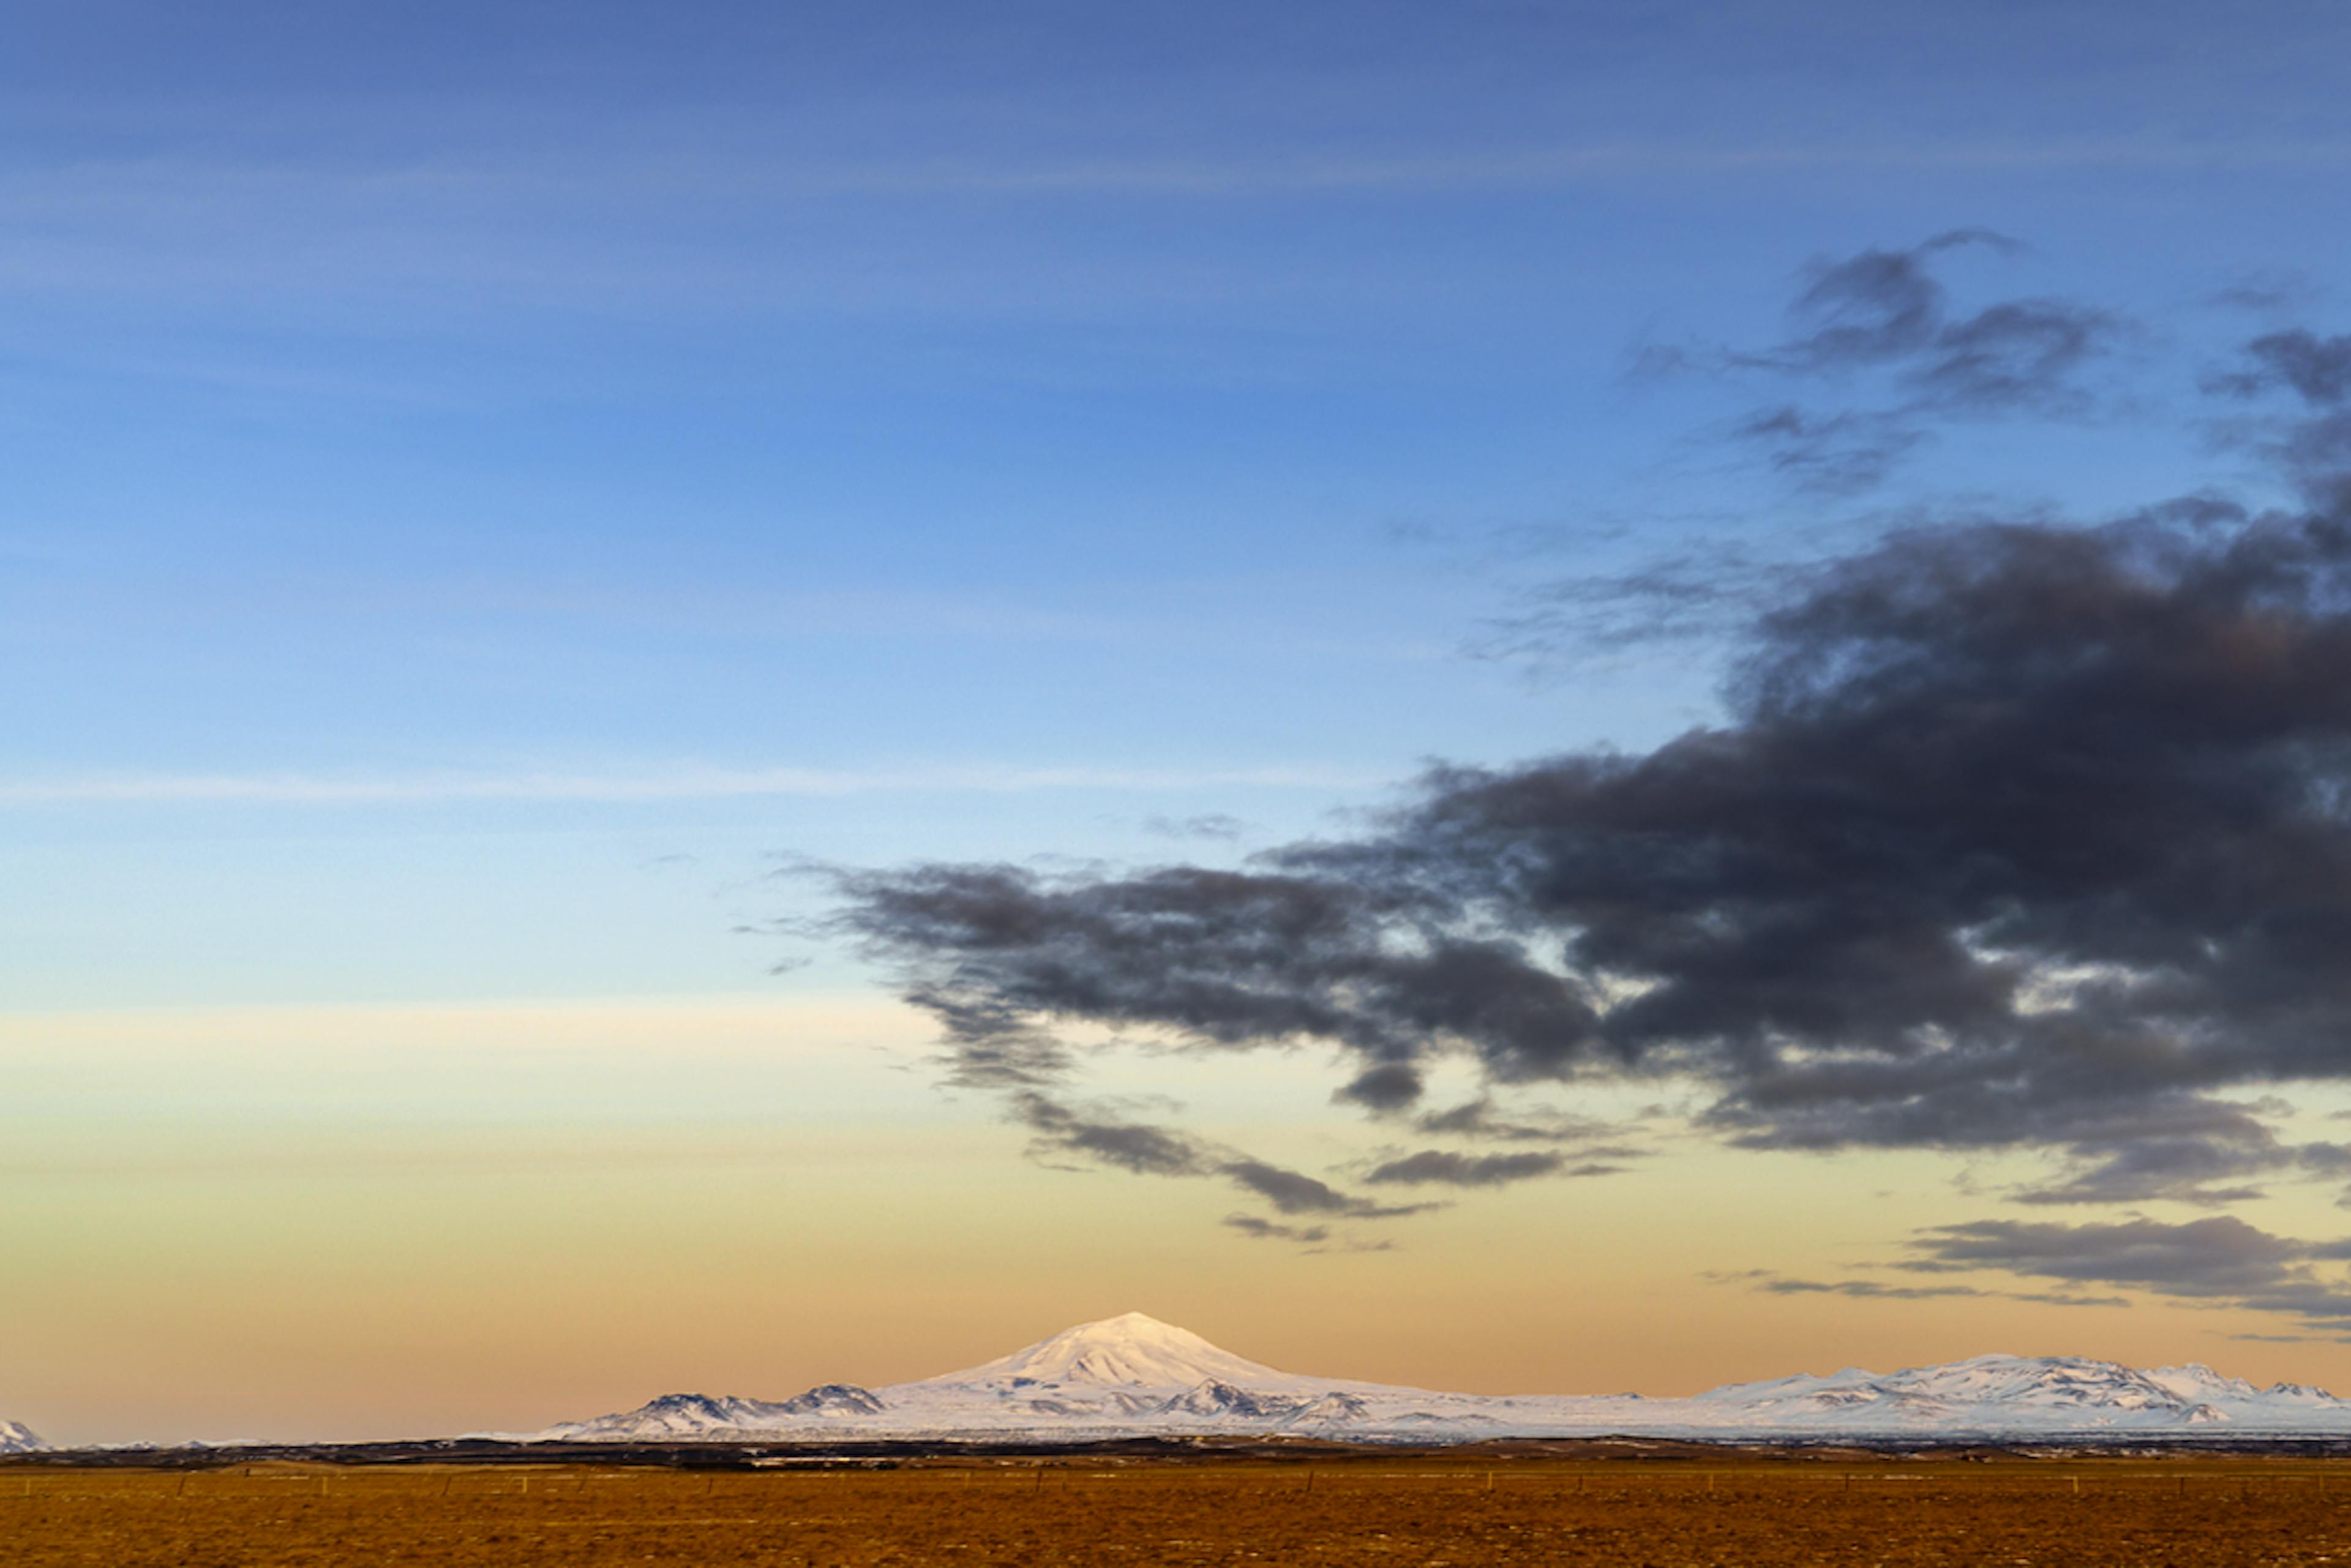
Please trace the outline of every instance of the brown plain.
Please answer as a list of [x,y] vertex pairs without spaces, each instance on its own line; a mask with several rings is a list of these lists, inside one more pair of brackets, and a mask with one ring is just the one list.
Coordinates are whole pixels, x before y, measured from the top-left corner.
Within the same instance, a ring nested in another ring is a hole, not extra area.
[[0,1562],[11,1568],[481,1568],[544,1564],[578,1568],[856,1568],[919,1565],[1419,1564],[1589,1563],[1630,1568],[1749,1564],[2153,1565],[2179,1568],[2351,1563],[2351,1461],[2264,1459],[2034,1460],[1980,1463],[1470,1463],[923,1467],[717,1473],[610,1469],[266,1466],[181,1473],[32,1466],[0,1469]]

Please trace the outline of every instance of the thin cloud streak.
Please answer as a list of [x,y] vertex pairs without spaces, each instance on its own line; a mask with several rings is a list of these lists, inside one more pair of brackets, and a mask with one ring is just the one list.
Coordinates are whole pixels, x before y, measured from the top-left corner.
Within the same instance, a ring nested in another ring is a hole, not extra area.
[[127,774],[0,782],[0,808],[120,804],[335,806],[564,800],[595,803],[769,797],[838,797],[894,793],[1015,794],[1058,790],[1180,791],[1209,788],[1362,789],[1387,783],[1383,778],[1303,767],[1189,770],[1079,768],[922,768],[891,770],[782,768],[696,768],[640,774],[530,773],[335,777],[306,774]]
[[904,169],[874,168],[797,177],[803,185],[839,191],[1023,193],[1146,191],[1207,195],[1271,191],[1543,184],[1608,177],[1850,170],[2208,169],[2335,166],[2351,162],[2351,143],[2331,141],[2213,142],[2101,138],[2067,141],[1730,145],[1628,141],[1434,157],[1311,158],[1262,162],[1104,160],[997,170],[947,164]]
[[[2351,165],[2351,141],[2330,139],[2194,140],[2121,137],[1729,143],[1636,138],[1397,155],[1134,156],[987,161],[956,155],[819,163],[776,143],[768,156],[714,165],[705,152],[663,152],[661,132],[640,130],[636,145],[615,159],[611,149],[546,151],[518,157],[386,160],[332,152],[312,160],[141,157],[65,168],[20,158],[0,166],[0,179],[42,211],[89,216],[131,190],[166,195],[188,206],[186,176],[202,172],[243,194],[284,197],[319,184],[355,195],[484,204],[517,190],[597,204],[642,184],[670,195],[1036,195],[1140,193],[1210,196],[1274,192],[1541,185],[1593,179],[1829,170],[2316,169]],[[699,146],[710,132],[705,123],[683,121],[668,140]],[[92,184],[90,174],[111,169],[119,179]]]

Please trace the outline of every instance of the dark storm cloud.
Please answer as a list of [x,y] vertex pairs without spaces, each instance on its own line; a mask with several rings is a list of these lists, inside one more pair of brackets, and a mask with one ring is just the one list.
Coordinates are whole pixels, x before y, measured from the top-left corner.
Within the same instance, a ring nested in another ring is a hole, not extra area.
[[1932,1228],[1913,1239],[1913,1260],[1896,1266],[1928,1273],[1992,1269],[2027,1277],[2141,1288],[2179,1298],[2207,1301],[2299,1318],[2311,1327],[2351,1334],[2351,1284],[2337,1268],[2324,1276],[2315,1265],[2351,1259],[2351,1242],[2316,1244],[2273,1235],[2231,1217],[2216,1217],[2174,1225],[2144,1218],[2105,1224],[2067,1225],[1986,1220]]
[[1466,1057],[1494,1086],[1688,1074],[1714,1086],[1705,1122],[1736,1143],[1761,1147],[2039,1145],[2072,1153],[2081,1197],[2149,1197],[2298,1162],[2212,1090],[2351,1071],[2351,528],[2332,513],[2261,515],[2199,503],[2093,528],[2002,524],[1908,532],[1822,570],[1803,592],[1765,615],[1729,684],[1729,718],[1643,754],[1572,753],[1506,769],[1440,768],[1374,833],[1275,850],[1238,871],[1175,866],[1115,876],[942,864],[844,877],[845,920],[942,1020],[951,1069],[962,1081],[1022,1087],[1065,1068],[1056,1030],[1075,1023],[1144,1028],[1208,1053],[1315,1041],[1355,1058],[1352,1098],[1394,1114],[1435,1059]]
[[1247,872],[1168,867],[1129,877],[1050,877],[1019,867],[949,865],[842,876],[845,924],[878,956],[905,968],[908,999],[948,1021],[946,1041],[954,1071],[979,1049],[982,1073],[1003,1073],[1004,1039],[1018,1071],[1049,1059],[1042,1019],[1173,1029],[1196,1048],[1241,1048],[1313,1039],[1339,1043],[1363,1060],[1358,1074],[1421,1060],[1432,1040],[1479,1039],[1501,1057],[1562,1060],[1554,1035],[1563,1019],[1587,1033],[1595,1016],[1584,980],[1531,965],[1520,938],[1454,929],[1466,912],[1453,894],[1414,878],[1320,863],[1315,849],[1280,851]]
[[[1698,1126],[1741,1147],[2026,1150],[2051,1155],[2053,1174],[2011,1197],[2033,1206],[2240,1202],[2278,1181],[2351,1177],[2351,1148],[2282,1138],[2269,1085],[2351,1079],[2351,430],[2342,339],[2298,330],[2253,339],[2221,395],[2294,403],[2260,414],[2300,503],[2262,510],[2206,494],[2087,527],[2037,517],[1909,528],[1809,569],[1677,568],[1664,585],[1705,613],[1753,606],[1724,682],[1723,716],[1645,752],[1570,751],[1504,768],[1435,767],[1402,805],[1344,836],[1272,848],[1231,869],[1176,864],[1124,872],[948,863],[831,873],[844,930],[938,1020],[947,1080],[1002,1094],[1044,1153],[1129,1171],[1223,1181],[1317,1225],[1408,1213],[1178,1132],[1072,1109],[1073,1031],[1136,1035],[1200,1058],[1306,1046],[1338,1057],[1340,1103],[1427,1136],[1543,1147],[1502,1154],[1429,1150],[1389,1159],[1369,1182],[1475,1187],[1618,1164],[1603,1129],[1525,1108],[1528,1092],[1655,1082],[1695,1089]],[[1958,237],[1823,268],[1804,298],[1810,328],[1767,356],[1791,375],[1872,368],[1898,375],[1918,407],[2060,406],[2054,388],[2116,330],[2097,314],[2025,303],[1955,315],[1928,265]],[[2334,1297],[2293,1256],[2231,1299],[2327,1322]],[[2019,1226],[1944,1235],[1920,1263],[2095,1228]],[[1468,1103],[1423,1108],[1439,1065],[1479,1080]],[[2188,1233],[2204,1248],[2247,1238],[2226,1230]]]

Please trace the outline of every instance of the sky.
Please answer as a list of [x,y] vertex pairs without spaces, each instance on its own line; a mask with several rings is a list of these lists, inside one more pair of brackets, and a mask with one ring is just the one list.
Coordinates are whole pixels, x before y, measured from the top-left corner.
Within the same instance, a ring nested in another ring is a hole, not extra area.
[[2332,5],[1341,4],[270,4],[23,0],[0,15],[0,1412],[62,1442],[523,1431],[685,1389],[762,1396],[930,1375],[1128,1309],[1296,1371],[1495,1392],[1690,1392],[1725,1381],[2012,1350],[2351,1386],[2350,1063],[2330,944],[2349,931],[2344,520],[2351,515],[2346,16]]

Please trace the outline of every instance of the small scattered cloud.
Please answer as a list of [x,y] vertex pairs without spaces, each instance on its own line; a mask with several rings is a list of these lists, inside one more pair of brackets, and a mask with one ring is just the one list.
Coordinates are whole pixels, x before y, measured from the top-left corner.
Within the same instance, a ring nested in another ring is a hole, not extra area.
[[1590,1177],[1618,1174],[1626,1166],[1592,1160],[1571,1164],[1566,1155],[1550,1150],[1486,1155],[1468,1155],[1448,1150],[1426,1150],[1380,1164],[1363,1179],[1374,1185],[1435,1185],[1462,1187],[1491,1187],[1545,1176]]
[[1370,1239],[1356,1236],[1342,1236],[1326,1226],[1292,1226],[1241,1212],[1226,1217],[1220,1223],[1250,1239],[1280,1240],[1294,1244],[1308,1255],[1328,1253],[1376,1253],[1395,1250],[1395,1241],[1386,1239]]
[[1149,1124],[1089,1119],[1041,1092],[1024,1089],[1012,1096],[1011,1104],[1019,1121],[1037,1134],[1031,1145],[1033,1154],[1073,1155],[1132,1174],[1189,1176],[1211,1174],[1218,1164],[1210,1147],[1182,1133]]
[[1370,1067],[1333,1092],[1333,1101],[1351,1103],[1374,1112],[1391,1112],[1417,1104],[1425,1090],[1425,1077],[1418,1068],[1407,1062],[1387,1062]]
[[1913,1300],[1948,1297],[1977,1297],[1992,1293],[1965,1286],[1900,1286],[1865,1280],[1823,1281],[1791,1278],[1774,1278],[1760,1283],[1756,1288],[1769,1294],[1832,1294],[1858,1299]]
[[1384,1205],[1343,1192],[1316,1178],[1256,1160],[1229,1161],[1217,1167],[1218,1173],[1261,1197],[1284,1215],[1320,1214],[1358,1218],[1398,1218],[1425,1211],[1433,1205]]
[[1316,1245],[1329,1242],[1332,1233],[1326,1226],[1297,1227],[1243,1213],[1237,1213],[1226,1217],[1221,1223],[1247,1237],[1258,1239],[1278,1239],[1301,1245]]
[[1626,1124],[1529,1106],[1508,1113],[1500,1112],[1490,1093],[1440,1110],[1429,1111],[1416,1117],[1412,1124],[1422,1134],[1485,1142],[1606,1145],[1590,1151],[1608,1158],[1635,1158],[1642,1151],[1619,1144],[1605,1144],[1626,1136]]
[[2213,308],[2246,312],[2273,317],[2281,313],[2307,311],[2319,304],[2325,292],[2305,274],[2288,271],[2260,271],[2242,275],[2203,296],[2199,303]]

